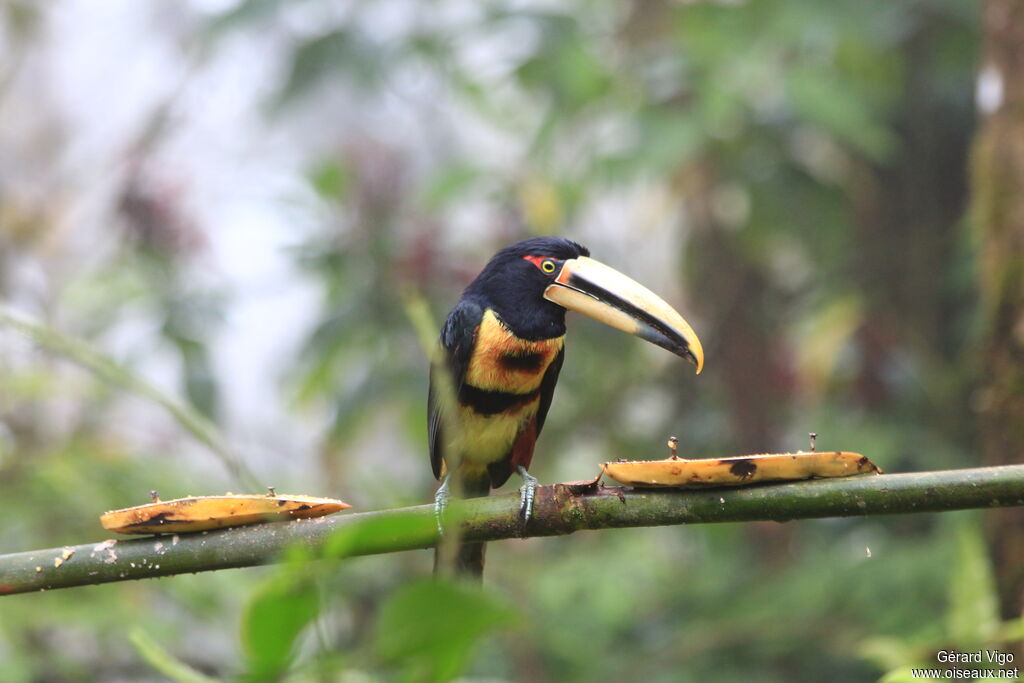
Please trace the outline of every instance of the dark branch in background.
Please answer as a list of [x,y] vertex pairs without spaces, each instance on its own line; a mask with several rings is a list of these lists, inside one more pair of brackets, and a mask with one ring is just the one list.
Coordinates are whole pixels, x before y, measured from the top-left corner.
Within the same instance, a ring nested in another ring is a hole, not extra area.
[[[449,509],[462,518],[463,533],[470,540],[492,541],[510,538],[564,535],[580,530],[721,522],[776,521],[830,517],[914,513],[1024,505],[1024,465],[935,472],[857,477],[703,491],[659,490],[558,484],[539,488],[534,517],[525,531],[518,520],[519,500],[517,494],[453,502]],[[368,555],[432,547],[438,540],[432,505],[285,523],[267,524],[206,533],[170,535],[0,555],[0,595],[263,564],[275,561],[287,547],[297,545],[319,553],[336,533],[365,526],[371,533],[350,536],[344,555]],[[400,532],[388,533],[388,520],[403,521]]]

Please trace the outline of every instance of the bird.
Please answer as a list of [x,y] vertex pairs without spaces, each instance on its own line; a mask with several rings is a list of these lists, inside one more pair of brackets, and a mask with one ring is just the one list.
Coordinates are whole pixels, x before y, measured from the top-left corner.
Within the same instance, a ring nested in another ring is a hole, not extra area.
[[[434,499],[439,531],[443,534],[442,517],[452,493],[462,497],[482,497],[504,484],[515,471],[524,479],[520,494],[522,523],[529,524],[538,480],[528,473],[537,440],[545,423],[565,355],[566,312],[571,310],[647,340],[691,362],[699,375],[705,359],[700,341],[687,321],[665,301],[621,272],[590,257],[589,249],[574,241],[558,237],[534,237],[499,250],[466,288],[444,322],[430,368],[428,399],[428,443],[433,475],[441,482]],[[451,570],[457,574],[481,579],[484,565],[484,543],[459,541],[457,551],[443,568],[440,544],[435,556],[435,571]]]

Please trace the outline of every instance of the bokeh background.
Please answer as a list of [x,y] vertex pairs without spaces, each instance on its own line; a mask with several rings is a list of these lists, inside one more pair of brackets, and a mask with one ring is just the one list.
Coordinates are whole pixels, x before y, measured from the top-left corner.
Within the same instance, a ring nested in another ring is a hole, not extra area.
[[[676,304],[700,333],[708,360],[700,378],[669,353],[588,321],[571,317],[566,365],[532,470],[544,482],[584,479],[605,459],[662,457],[669,433],[694,457],[800,449],[814,430],[820,448],[861,451],[889,472],[981,465],[985,322],[978,287],[986,235],[969,220],[969,153],[982,115],[1001,104],[1003,82],[983,69],[983,3],[960,0],[720,2],[575,0],[173,1],[0,0],[0,298],[6,307],[87,342],[213,421],[254,478],[283,490],[341,497],[363,510],[429,502],[434,488],[426,451],[426,358],[408,314],[408,301],[424,296],[437,323],[494,250],[530,235],[564,234]],[[933,657],[939,647],[1002,646],[998,593],[979,515],[959,514],[622,530],[490,545],[486,590],[519,616],[476,643],[464,674],[477,680],[872,680]],[[98,512],[144,502],[155,487],[165,498],[240,489],[245,483],[158,404],[0,327],[0,553],[101,540]],[[0,603],[0,681],[165,680],[128,636],[141,629],[181,662],[211,676],[232,677],[247,667],[238,631],[247,604],[272,569],[248,569],[6,598]],[[322,580],[320,616],[300,644],[293,680],[389,680],[405,671],[372,644],[381,603],[400,586],[431,571],[425,551],[348,561]]]

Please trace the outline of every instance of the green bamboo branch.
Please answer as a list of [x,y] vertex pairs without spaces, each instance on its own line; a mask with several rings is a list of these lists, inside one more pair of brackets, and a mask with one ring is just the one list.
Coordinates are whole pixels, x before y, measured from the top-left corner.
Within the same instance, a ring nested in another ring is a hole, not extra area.
[[[510,538],[565,535],[579,530],[761,520],[784,521],[828,517],[915,513],[1024,505],[1024,465],[907,474],[881,475],[696,491],[672,489],[634,489],[581,484],[559,484],[538,488],[534,517],[525,529],[518,518],[519,496],[507,495],[452,502],[448,511],[460,521],[461,532],[470,540],[493,541]],[[316,558],[378,554],[433,547],[439,541],[432,506],[426,505],[326,518],[252,526],[195,534],[165,535],[0,555],[0,595],[265,564],[279,560],[286,549],[297,546]]]
[[249,488],[260,489],[261,485],[224,439],[217,427],[191,406],[174,400],[143,377],[123,366],[82,340],[65,334],[48,325],[15,313],[0,305],[0,326],[6,326],[26,336],[36,344],[62,356],[85,368],[104,381],[132,392],[164,409],[181,427],[206,446],[222,463],[229,472]]

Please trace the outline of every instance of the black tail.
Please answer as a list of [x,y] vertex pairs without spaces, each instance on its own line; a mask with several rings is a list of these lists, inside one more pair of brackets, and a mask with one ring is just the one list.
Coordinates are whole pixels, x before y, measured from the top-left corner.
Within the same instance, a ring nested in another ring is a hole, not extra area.
[[[458,576],[470,577],[477,581],[482,581],[486,543],[480,542],[463,542],[459,540],[456,548],[445,548],[444,539],[435,551],[434,566],[435,575],[446,573],[452,573]],[[490,478],[485,469],[481,476],[463,476],[461,482],[461,493],[456,489],[454,493],[466,498],[483,497],[488,496],[491,486]]]

